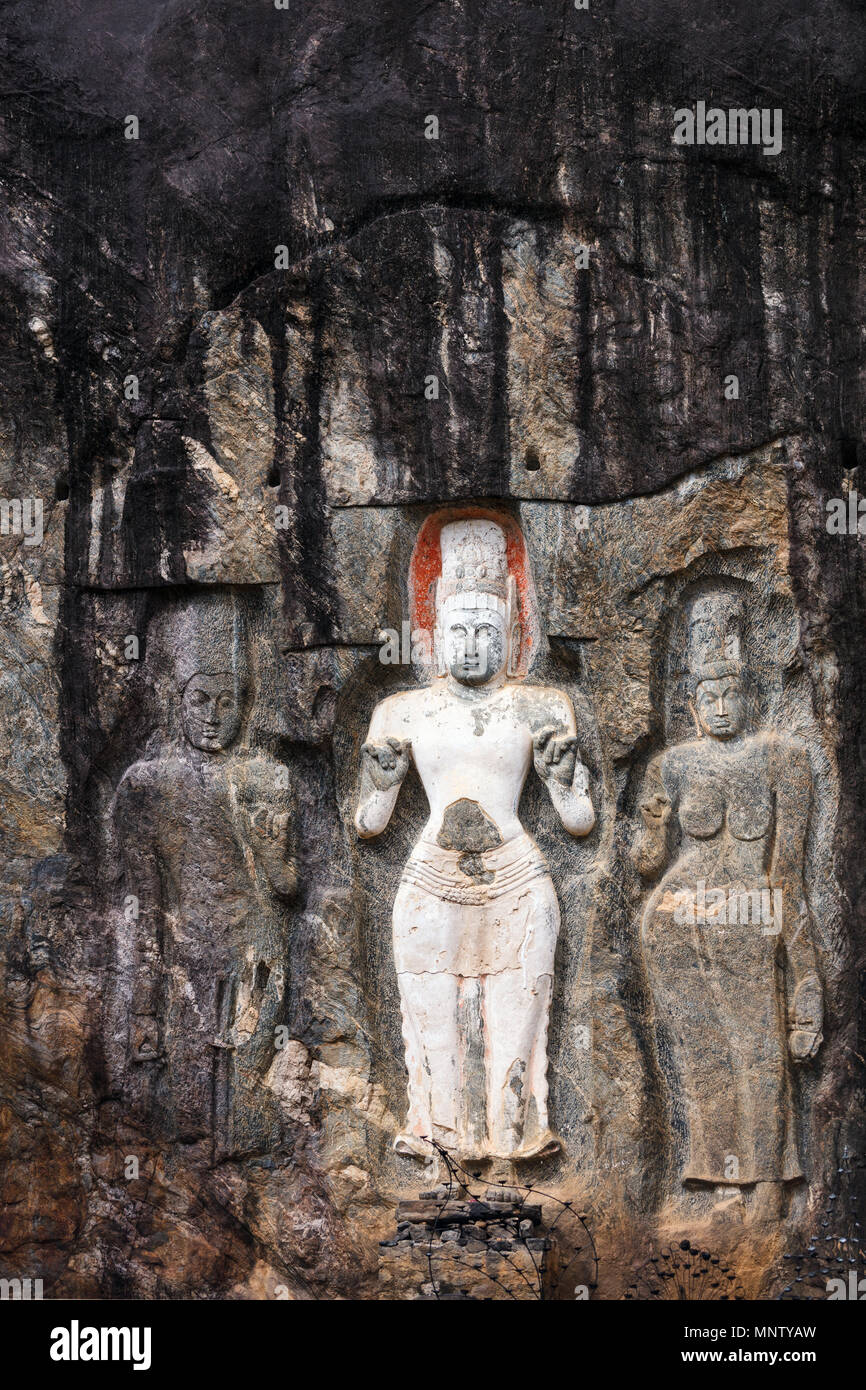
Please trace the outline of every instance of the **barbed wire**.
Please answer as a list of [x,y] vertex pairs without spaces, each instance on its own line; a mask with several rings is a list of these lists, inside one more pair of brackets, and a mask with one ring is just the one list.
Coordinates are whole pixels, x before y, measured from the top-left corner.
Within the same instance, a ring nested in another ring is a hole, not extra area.
[[831,1280],[847,1281],[853,1272],[856,1286],[866,1275],[866,1248],[859,1218],[860,1204],[859,1179],[866,1165],[862,1159],[853,1159],[846,1149],[836,1171],[838,1190],[830,1193],[818,1223],[821,1234],[814,1234],[804,1249],[783,1255],[787,1282],[777,1295],[777,1301],[810,1301],[828,1296],[828,1286]]
[[625,1300],[733,1301],[745,1300],[745,1291],[735,1271],[718,1256],[706,1249],[694,1245],[686,1238],[678,1244],[666,1247],[656,1255],[651,1255],[639,1269],[635,1280],[628,1288],[624,1296]]

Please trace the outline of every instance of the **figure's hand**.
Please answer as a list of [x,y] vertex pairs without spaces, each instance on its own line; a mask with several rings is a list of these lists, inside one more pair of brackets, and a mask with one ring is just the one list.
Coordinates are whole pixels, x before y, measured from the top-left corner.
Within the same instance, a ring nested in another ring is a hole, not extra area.
[[815,1056],[823,1039],[823,1033],[812,1030],[798,1029],[789,1032],[789,1047],[792,1059],[796,1063],[804,1062]]
[[[539,777],[544,781],[553,780],[566,787],[571,787],[574,780],[577,763],[577,740],[575,736],[558,734],[556,726],[543,727],[533,738],[534,765]],[[576,789],[586,791],[586,774],[581,763],[580,770],[583,774],[583,784]]]
[[794,1063],[804,1062],[815,1056],[823,1039],[823,993],[820,981],[815,974],[802,979],[796,989],[789,1022],[789,1049]]
[[262,805],[258,805],[251,814],[250,821],[252,827],[270,848],[286,851],[288,846],[290,813],[283,809]]
[[382,792],[387,791],[400,784],[408,771],[409,763],[409,743],[390,736],[384,745],[379,745],[368,743],[363,745],[362,750],[363,765],[366,769],[376,790]]
[[671,805],[668,799],[659,793],[655,793],[647,800],[639,804],[639,812],[648,830],[657,833],[667,826],[671,816]]
[[131,1022],[131,1040],[132,1060],[138,1062],[156,1061],[160,1057],[158,1020],[154,1015],[135,1015]]
[[250,816],[250,823],[255,835],[253,845],[254,851],[267,876],[273,890],[281,897],[291,897],[297,888],[297,863],[290,853],[290,835],[291,813],[283,808],[260,804],[255,807]]

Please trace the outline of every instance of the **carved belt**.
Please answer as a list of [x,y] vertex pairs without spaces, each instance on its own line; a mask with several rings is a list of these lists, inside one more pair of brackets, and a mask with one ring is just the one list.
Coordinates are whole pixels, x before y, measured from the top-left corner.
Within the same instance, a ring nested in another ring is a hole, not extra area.
[[503,845],[481,853],[469,853],[446,849],[423,840],[417,844],[403,871],[401,882],[421,888],[441,900],[468,905],[482,905],[524,887],[534,880],[548,876],[548,867],[533,839],[525,833]]

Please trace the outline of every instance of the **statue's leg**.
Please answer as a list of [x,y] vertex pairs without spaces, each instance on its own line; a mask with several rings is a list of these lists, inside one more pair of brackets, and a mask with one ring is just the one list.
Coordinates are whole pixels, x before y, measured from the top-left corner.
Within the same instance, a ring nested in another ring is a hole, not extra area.
[[552,985],[552,974],[535,976],[520,968],[487,975],[484,980],[487,1066],[487,1108],[490,1152],[502,1158],[530,1157],[558,1146],[548,1127],[547,1098],[548,1091],[546,1038]]
[[433,1138],[450,1150],[459,1144],[458,1122],[460,1073],[458,1035],[458,978],[448,973],[418,973],[402,972],[398,975],[408,1078],[409,1111],[404,1133],[396,1137],[395,1146],[399,1152],[431,1153],[422,1141],[426,1138]]
[[501,954],[513,967],[490,973],[484,977],[488,1131],[490,1153],[500,1157],[517,1159],[540,1156],[561,1146],[548,1127],[547,1038],[555,952],[560,918],[558,902],[552,882],[546,877],[494,903]]
[[240,1153],[271,1149],[278,1141],[279,1127],[279,1103],[265,1080],[274,1059],[277,1021],[281,1016],[283,1007],[284,973],[281,964],[273,958],[263,959],[253,956],[246,969],[239,989],[232,1032],[235,1048],[232,1058],[234,1075],[232,1117],[232,1152]]

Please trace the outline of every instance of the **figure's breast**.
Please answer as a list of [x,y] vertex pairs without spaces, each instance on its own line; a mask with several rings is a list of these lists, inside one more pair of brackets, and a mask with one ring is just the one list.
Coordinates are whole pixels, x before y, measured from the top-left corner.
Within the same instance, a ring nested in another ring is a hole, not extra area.
[[728,827],[732,836],[736,839],[747,841],[763,839],[771,829],[772,815],[772,807],[768,795],[761,795],[753,799],[742,796],[732,796],[728,811]]
[[770,832],[772,824],[772,797],[763,760],[756,756],[745,756],[725,764],[713,761],[704,766],[696,764],[685,770],[681,783],[679,807],[679,819],[684,833],[697,838],[710,838],[726,827],[733,840],[749,841],[762,839]]
[[698,838],[710,838],[722,829],[725,819],[725,801],[718,787],[697,782],[692,785],[687,785],[680,799],[679,817],[681,826],[685,834]]
[[727,804],[727,823],[730,834],[736,841],[761,841],[771,832],[773,821],[773,795],[769,778],[764,745],[752,740],[743,750],[741,755],[728,766],[725,779],[725,792]]

